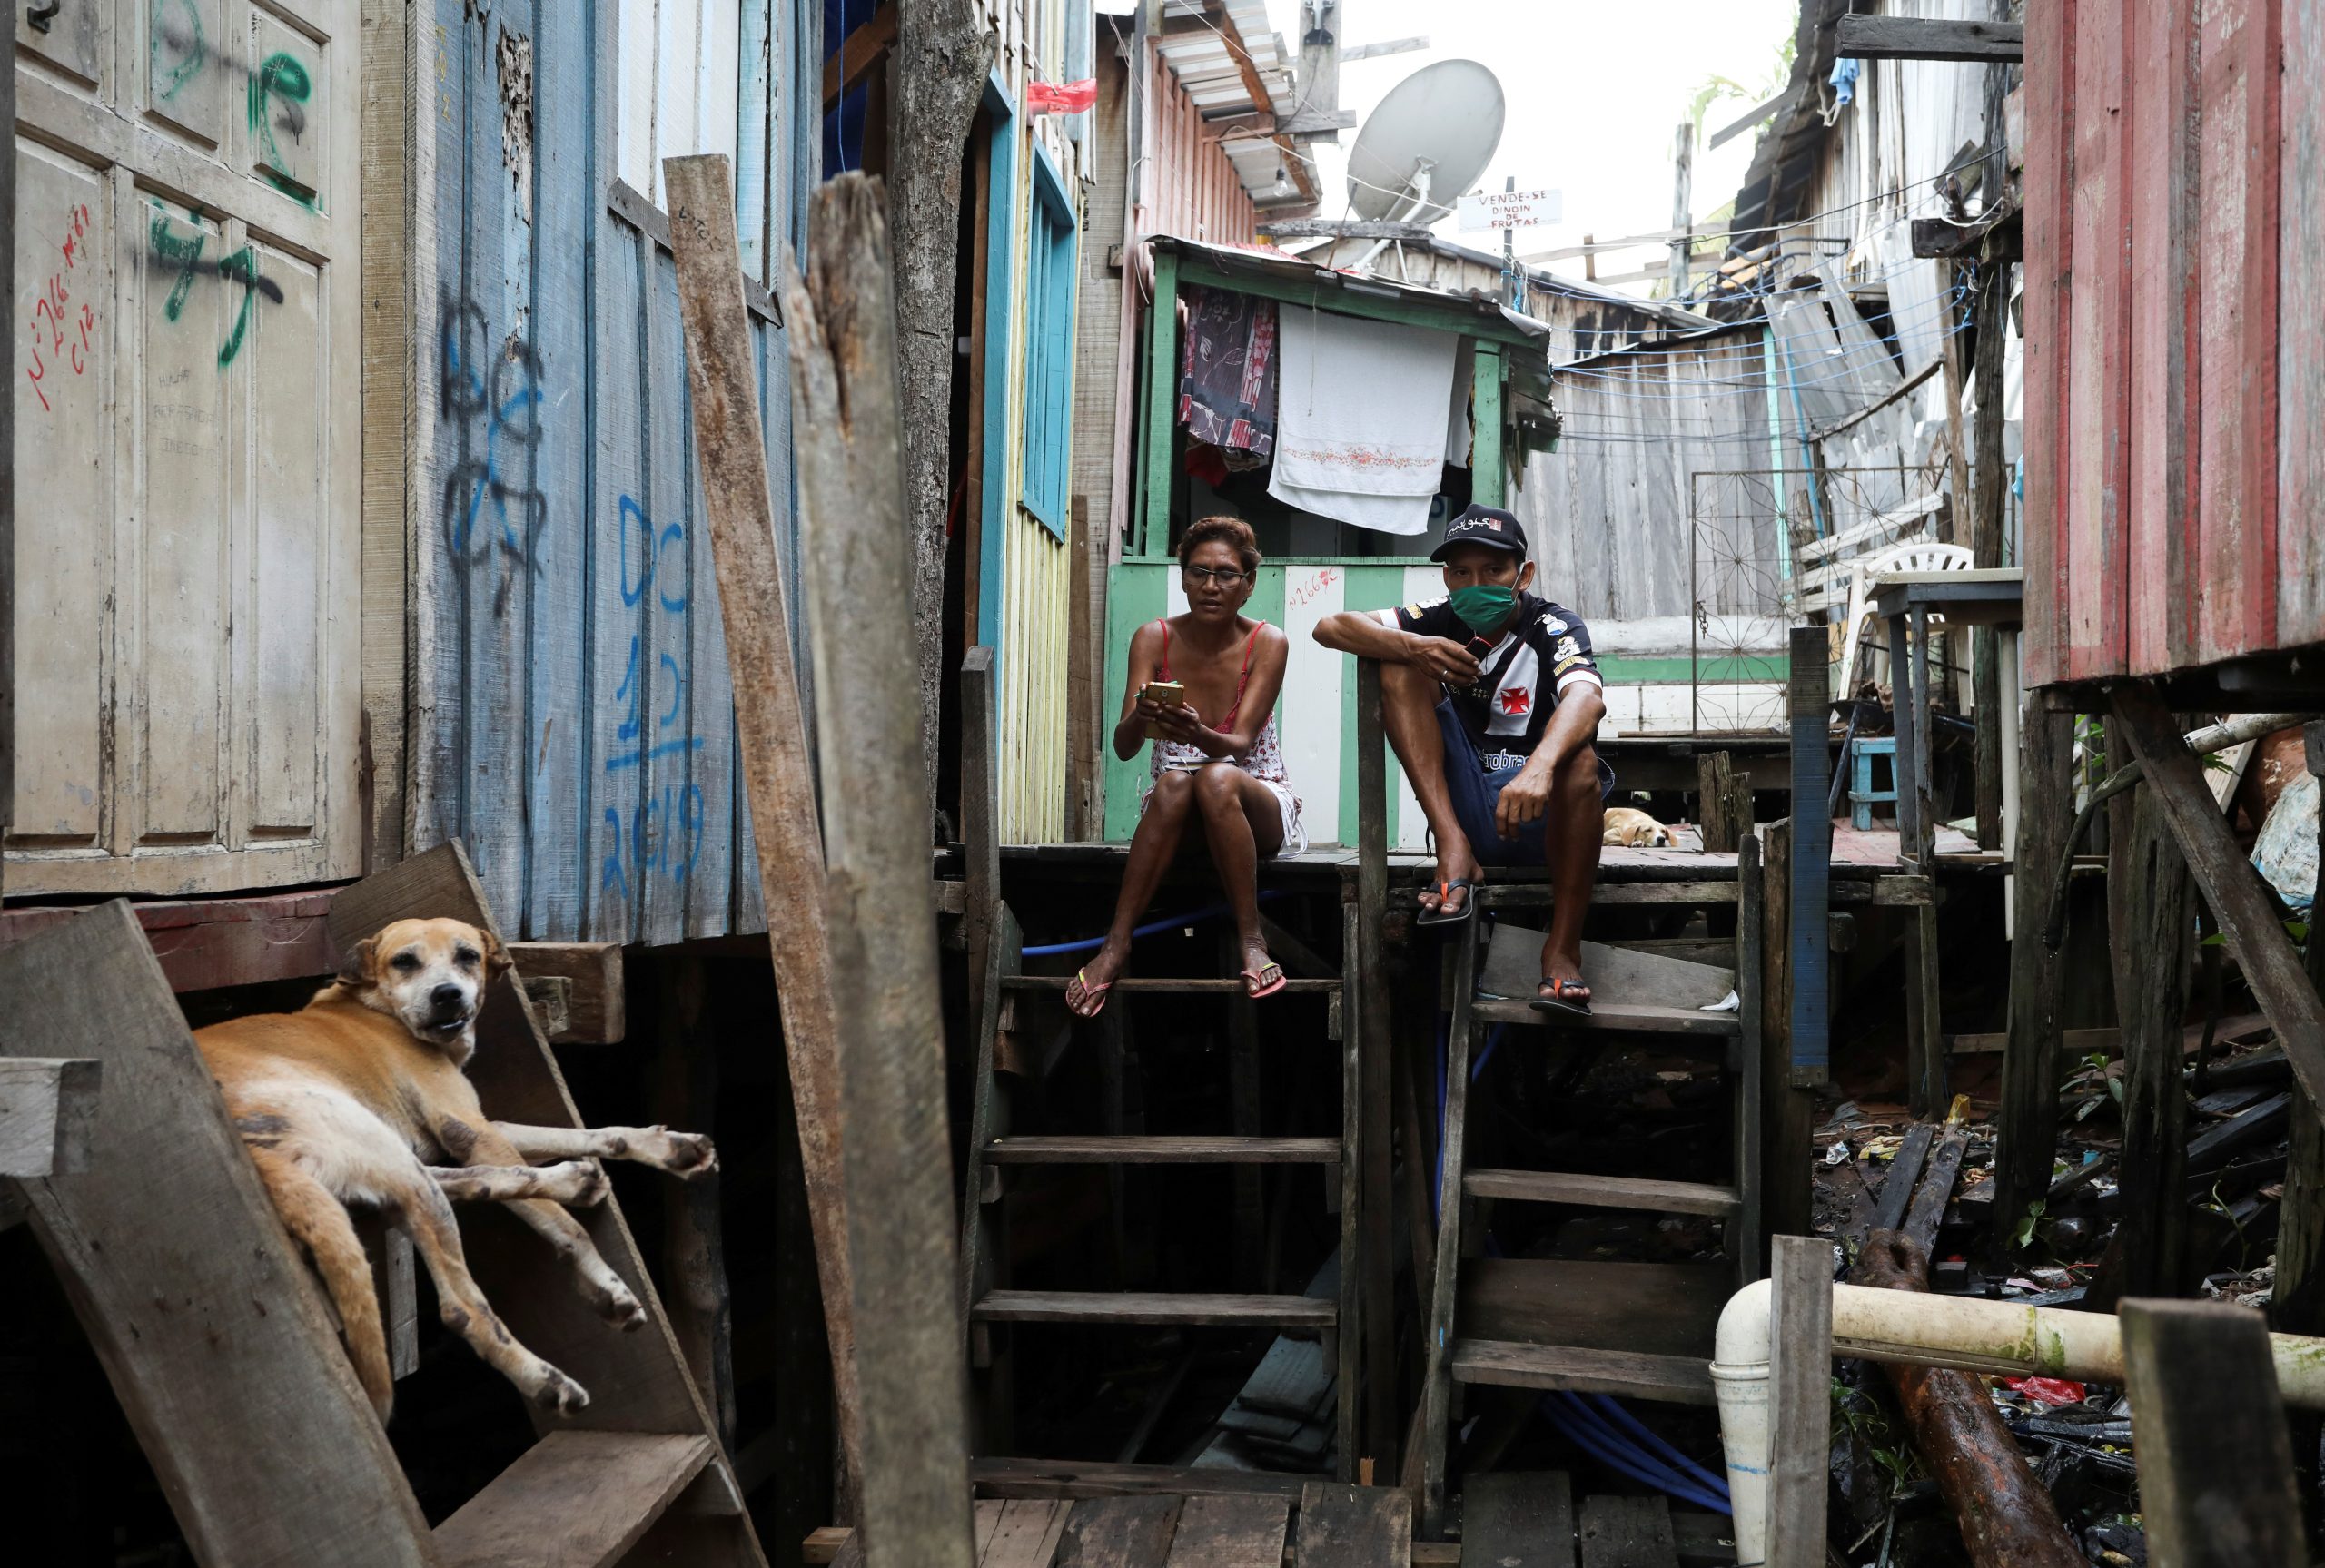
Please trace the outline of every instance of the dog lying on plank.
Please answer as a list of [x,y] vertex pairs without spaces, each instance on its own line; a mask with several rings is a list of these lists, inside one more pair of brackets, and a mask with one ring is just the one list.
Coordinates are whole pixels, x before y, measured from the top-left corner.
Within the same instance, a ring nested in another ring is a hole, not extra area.
[[1630,807],[1614,807],[1604,810],[1602,845],[1667,848],[1673,846],[1675,840],[1668,828],[1644,812]]
[[198,1031],[194,1036],[269,1195],[292,1237],[310,1252],[340,1316],[351,1362],[383,1422],[392,1403],[392,1380],[371,1265],[345,1207],[353,1202],[373,1207],[412,1240],[435,1285],[443,1322],[533,1402],[563,1414],[582,1409],[589,1396],[578,1383],[516,1341],[469,1274],[451,1201],[503,1202],[572,1266],[584,1295],[610,1323],[629,1331],[645,1325],[648,1312],[562,1206],[599,1203],[608,1188],[598,1159],[629,1159],[690,1179],[717,1169],[709,1139],[661,1128],[528,1128],[487,1120],[463,1069],[475,1050],[475,1023],[488,984],[511,966],[507,952],[492,934],[452,919],[400,921],[357,944],[340,973],[298,1013],[250,1016]]

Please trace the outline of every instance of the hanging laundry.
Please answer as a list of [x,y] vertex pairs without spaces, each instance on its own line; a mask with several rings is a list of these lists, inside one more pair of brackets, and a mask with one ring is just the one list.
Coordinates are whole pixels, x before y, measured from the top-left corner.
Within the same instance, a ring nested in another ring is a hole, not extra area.
[[1242,449],[1262,459],[1271,455],[1275,445],[1278,410],[1278,308],[1273,301],[1228,291],[1192,289],[1184,345],[1178,416],[1193,439],[1228,449]]
[[1278,439],[1269,493],[1293,507],[1360,527],[1396,535],[1418,534],[1427,529],[1431,501],[1440,488],[1450,430],[1457,334],[1303,309],[1291,309],[1281,313],[1282,363]]
[[1064,84],[1032,82],[1025,87],[1024,106],[1028,114],[1065,113],[1082,113],[1093,108],[1097,92],[1095,78]]

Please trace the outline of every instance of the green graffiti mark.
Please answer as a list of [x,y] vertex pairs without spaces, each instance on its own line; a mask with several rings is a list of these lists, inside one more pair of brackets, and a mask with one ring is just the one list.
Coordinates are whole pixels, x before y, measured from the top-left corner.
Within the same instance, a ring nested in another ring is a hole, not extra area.
[[230,336],[219,350],[218,364],[222,370],[232,364],[241,348],[260,281],[255,252],[249,245],[220,260],[219,270],[222,278],[237,279],[242,282],[245,291]]
[[178,276],[163,306],[166,320],[178,321],[193,280],[194,271],[208,235],[197,226],[191,240],[177,238],[168,213],[156,203],[149,225],[149,242],[155,255],[163,261],[181,263]]
[[[173,27],[165,15],[171,0],[153,0],[153,65],[158,99],[168,103],[203,66],[206,60],[206,44],[197,0],[176,0],[184,14],[185,27]],[[178,56],[175,65],[164,67],[163,52],[165,45]]]
[[285,162],[279,150],[268,109],[270,99],[281,99],[297,115],[297,105],[306,104],[312,94],[312,81],[304,65],[289,53],[278,52],[267,57],[249,80],[247,116],[251,133],[262,143],[263,163],[261,172],[276,189],[312,208],[316,202],[314,192],[282,172]]

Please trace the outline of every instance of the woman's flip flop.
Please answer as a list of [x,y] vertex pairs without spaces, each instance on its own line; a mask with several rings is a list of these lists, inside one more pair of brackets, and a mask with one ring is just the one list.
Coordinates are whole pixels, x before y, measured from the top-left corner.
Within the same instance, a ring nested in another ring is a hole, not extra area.
[[1258,1000],[1283,991],[1288,981],[1281,964],[1271,962],[1259,969],[1242,971],[1248,999]]
[[[1436,890],[1440,902],[1435,910],[1425,909],[1413,920],[1415,927],[1441,926],[1460,923],[1471,918],[1475,901],[1473,881],[1468,878],[1453,878],[1437,883]],[[1465,896],[1459,910],[1450,913],[1444,912],[1444,903],[1455,890],[1464,890],[1469,896]]]
[[[1070,1011],[1083,1019],[1095,1019],[1103,1009],[1105,999],[1113,988],[1113,981],[1093,987],[1086,981],[1086,971],[1078,970],[1076,975],[1066,989],[1064,1001]],[[1084,1004],[1094,1001],[1095,1004],[1084,1009]]]
[[1572,1016],[1587,1019],[1592,1017],[1590,988],[1579,980],[1556,980],[1546,977],[1539,983],[1538,998],[1529,1002],[1530,1009],[1546,1014]]

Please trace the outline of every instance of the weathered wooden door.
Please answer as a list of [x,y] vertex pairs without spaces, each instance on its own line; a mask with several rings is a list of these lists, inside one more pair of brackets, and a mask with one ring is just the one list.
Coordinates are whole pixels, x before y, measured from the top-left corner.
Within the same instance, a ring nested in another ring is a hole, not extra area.
[[358,740],[360,368],[357,288],[358,0],[21,0],[12,7],[17,54],[15,403],[17,750],[7,891],[191,892],[307,881],[359,873]]

